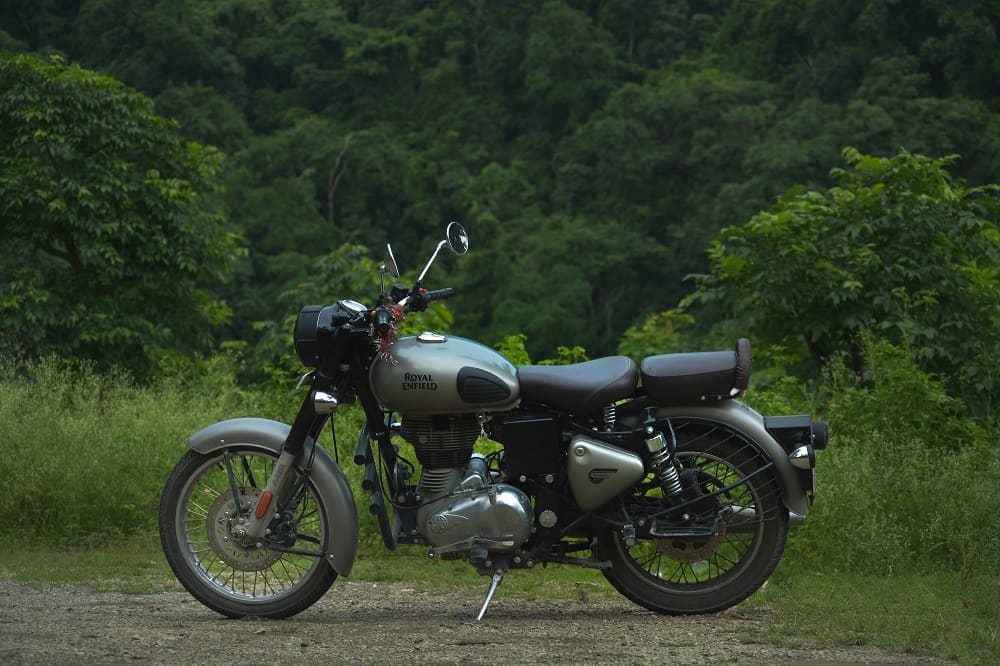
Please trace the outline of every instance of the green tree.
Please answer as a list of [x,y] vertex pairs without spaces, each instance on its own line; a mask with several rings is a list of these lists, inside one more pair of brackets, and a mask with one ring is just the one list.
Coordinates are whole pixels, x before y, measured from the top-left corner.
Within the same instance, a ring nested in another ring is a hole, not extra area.
[[618,48],[625,52],[628,61],[652,67],[662,66],[686,52],[697,40],[699,32],[691,22],[691,6],[687,0],[608,0],[600,4],[596,11],[598,23],[616,37]]
[[654,265],[664,260],[664,249],[641,231],[623,222],[574,218],[556,214],[534,224],[516,225],[501,230],[496,247],[506,249],[505,255],[489,258],[491,297],[483,315],[488,315],[487,329],[498,337],[518,333],[526,333],[531,357],[552,356],[562,345],[581,346],[596,355],[613,353],[619,333],[633,317],[634,308],[652,302],[660,286],[644,272],[621,270],[631,260],[644,265]]
[[999,387],[994,364],[1000,349],[996,332],[1000,327],[1000,186],[968,187],[948,173],[956,158],[930,158],[903,151],[890,158],[872,157],[847,147],[843,154],[850,168],[832,171],[840,185],[821,192],[793,188],[770,209],[757,215],[745,225],[725,228],[709,249],[712,274],[701,276],[694,302],[724,300],[763,343],[803,346],[817,365],[839,352],[849,352],[860,370],[859,334],[868,329],[895,344],[907,344],[926,370],[940,374],[983,399]]
[[215,89],[202,84],[186,85],[169,85],[156,99],[156,109],[158,114],[178,121],[182,128],[186,137],[200,143],[214,146],[229,152],[241,146],[248,138],[249,130],[244,116],[229,99],[223,96]]
[[80,4],[75,22],[78,33],[77,39],[87,46],[79,50],[77,58],[88,67],[98,67],[148,95],[155,96],[170,84],[201,83],[235,95],[243,93],[243,70],[227,43],[229,35],[215,26],[211,12],[199,8],[205,4],[183,0],[164,2],[158,0],[88,0]]
[[[532,354],[551,355],[558,344],[581,342],[594,354],[608,353],[624,329],[675,305],[690,290],[683,277],[708,270],[704,248],[722,227],[746,221],[796,183],[820,190],[843,145],[856,145],[868,154],[891,155],[903,144],[915,154],[963,156],[948,170],[974,184],[994,182],[1000,166],[998,2],[990,1],[795,0],[754,2],[723,0],[503,0],[334,0],[214,0],[210,2],[139,0],[8,0],[0,5],[0,49],[40,54],[60,52],[155,97],[157,113],[177,119],[186,138],[220,147],[229,156],[223,167],[229,223],[245,237],[250,253],[225,296],[236,312],[227,335],[250,340],[251,322],[287,315],[279,295],[305,278],[314,260],[345,241],[373,246],[390,238],[406,263],[416,262],[444,220],[462,219],[474,236],[476,260],[455,264],[448,283],[462,290],[452,305],[464,334],[492,340],[508,332],[528,331]],[[521,304],[553,281],[551,319]],[[698,311],[699,337],[728,313]],[[615,265],[609,269],[594,235],[605,234]],[[552,230],[579,240],[563,251]],[[617,242],[622,227],[643,245]]]
[[525,92],[538,104],[537,111],[545,129],[555,132],[578,125],[600,106],[612,90],[619,75],[620,63],[615,57],[612,36],[597,26],[586,15],[557,0],[544,3],[533,16],[523,62]]
[[208,287],[225,279],[239,249],[214,201],[221,159],[214,150],[183,141],[176,125],[154,114],[152,101],[112,79],[55,59],[45,62],[26,56],[0,57],[0,205],[0,353],[24,358],[52,353],[93,359],[105,365],[121,364],[146,374],[167,355],[209,347],[212,328],[230,316],[227,306],[210,295]]
[[682,307],[650,315],[641,322],[628,328],[619,340],[618,353],[628,356],[637,362],[646,357],[663,354],[695,351],[687,345],[688,341],[684,335],[684,329],[694,324],[694,317],[686,313]]
[[[639,306],[630,313],[630,318],[671,307],[690,289],[682,282],[687,274],[705,271],[704,248],[724,224],[745,219],[768,201],[760,196],[748,196],[740,184],[747,178],[741,166],[751,145],[773,121],[774,109],[765,101],[770,87],[705,67],[690,72],[680,68],[655,73],[640,84],[625,84],[571,136],[561,142],[555,156],[556,186],[552,195],[556,207],[593,220],[618,220],[662,249],[656,261],[634,262],[640,251],[634,247],[630,265],[642,268],[633,273],[641,285],[656,285],[654,290],[630,301]],[[740,195],[727,195],[727,187]]]

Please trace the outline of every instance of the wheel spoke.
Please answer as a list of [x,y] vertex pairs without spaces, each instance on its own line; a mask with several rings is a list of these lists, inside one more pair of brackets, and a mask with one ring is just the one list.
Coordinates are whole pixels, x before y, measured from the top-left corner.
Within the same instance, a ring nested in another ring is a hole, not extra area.
[[[698,483],[708,497],[719,489],[737,484],[716,498],[716,513],[729,507],[731,514],[722,515],[717,523],[719,532],[712,537],[664,538],[641,541],[625,551],[635,567],[653,577],[681,587],[707,584],[740,568],[762,533],[764,517],[759,509],[762,500],[756,487],[747,482],[739,484],[746,474],[729,462],[753,451],[751,446],[731,433],[711,427],[684,443],[692,449],[696,443],[706,443],[705,449],[692,454],[682,450],[676,456],[682,470],[697,472]],[[645,487],[641,497],[653,513],[663,504],[662,492],[656,487]],[[694,519],[709,522],[713,515],[698,509],[701,514]]]
[[[290,593],[307,579],[317,567],[326,566],[321,557],[309,557],[247,546],[231,530],[235,524],[233,493],[226,466],[217,458],[204,465],[187,486],[187,492],[181,496],[183,519],[177,524],[177,538],[193,571],[219,595],[239,601],[250,599],[263,601]],[[319,554],[326,543],[325,524],[312,487],[304,485],[297,492],[295,513],[297,518],[283,526],[283,544],[290,547],[297,542]],[[255,452],[240,452],[232,451],[230,467],[242,501],[254,501],[261,491],[260,483],[267,479],[274,464],[272,457]]]
[[248,457],[242,457],[242,465],[244,474],[244,478],[250,486],[257,487],[250,464],[250,461]]
[[612,565],[603,573],[624,596],[654,611],[671,614],[714,612],[737,604],[754,591],[770,574],[784,548],[788,529],[787,512],[781,502],[779,482],[771,469],[774,465],[746,436],[722,424],[694,419],[673,422],[677,445],[674,455],[684,492],[682,499],[665,496],[655,479],[646,478],[634,487],[632,496],[626,499],[624,512],[635,525],[639,541],[628,546],[619,530],[598,533],[598,553]]

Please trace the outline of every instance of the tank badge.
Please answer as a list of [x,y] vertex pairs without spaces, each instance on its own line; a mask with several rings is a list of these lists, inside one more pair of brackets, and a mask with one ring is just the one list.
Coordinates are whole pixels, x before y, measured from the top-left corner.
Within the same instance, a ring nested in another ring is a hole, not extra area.
[[617,474],[618,470],[617,468],[594,468],[588,473],[588,478],[591,483],[596,485]]
[[418,390],[437,391],[438,385],[434,380],[431,374],[413,373],[406,372],[403,377],[402,388],[403,391]]

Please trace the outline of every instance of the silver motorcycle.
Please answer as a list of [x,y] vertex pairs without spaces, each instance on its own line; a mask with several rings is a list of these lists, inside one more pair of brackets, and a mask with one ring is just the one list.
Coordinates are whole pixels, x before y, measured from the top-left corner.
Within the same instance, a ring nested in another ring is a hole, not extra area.
[[[167,479],[159,508],[159,527],[166,558],[179,581],[200,603],[226,616],[290,617],[318,601],[339,575],[349,576],[358,548],[359,526],[354,495],[341,468],[319,443],[319,435],[340,404],[359,402],[366,418],[353,461],[365,468],[362,483],[388,549],[407,543],[426,547],[431,558],[464,559],[491,580],[475,622],[480,621],[506,572],[554,563],[598,569],[623,596],[648,609],[665,614],[709,613],[731,607],[755,592],[775,569],[784,550],[789,526],[803,523],[813,499],[815,452],[827,446],[827,426],[806,416],[763,416],[738,401],[750,381],[750,342],[740,338],[734,350],[656,355],[637,362],[620,355],[564,366],[514,366],[491,348],[461,337],[431,333],[398,337],[395,330],[407,315],[455,293],[452,289],[425,290],[422,281],[445,246],[461,256],[468,250],[468,234],[453,221],[412,287],[401,284],[391,246],[382,267],[382,292],[372,307],[351,300],[302,308],[293,330],[297,356],[310,371],[303,379],[309,390],[291,425],[258,418],[236,418],[211,425],[190,436],[187,451]],[[496,443],[488,456],[473,450],[483,436]],[[392,438],[410,443],[416,463],[406,459]],[[386,274],[398,281],[387,290]]]

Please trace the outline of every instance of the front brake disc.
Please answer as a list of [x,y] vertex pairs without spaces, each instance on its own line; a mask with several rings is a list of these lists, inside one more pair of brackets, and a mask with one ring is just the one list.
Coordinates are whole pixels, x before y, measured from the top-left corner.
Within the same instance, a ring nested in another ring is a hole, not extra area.
[[[223,562],[237,570],[246,571],[260,571],[270,568],[281,556],[281,552],[256,548],[256,542],[252,543],[233,535],[233,528],[238,522],[237,511],[231,489],[218,496],[209,508],[206,522],[208,541],[213,551]],[[260,489],[249,487],[240,489],[241,497],[250,507],[254,506],[261,493]]]

